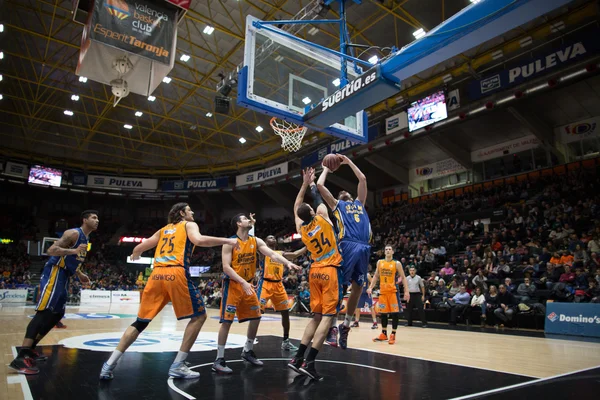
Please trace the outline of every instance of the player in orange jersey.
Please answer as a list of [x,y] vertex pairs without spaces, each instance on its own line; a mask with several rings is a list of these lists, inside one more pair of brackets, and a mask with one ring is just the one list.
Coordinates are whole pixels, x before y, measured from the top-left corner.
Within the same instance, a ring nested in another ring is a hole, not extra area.
[[223,282],[223,297],[221,302],[220,317],[221,326],[219,332],[218,338],[217,357],[212,367],[212,371],[231,375],[232,371],[227,365],[224,356],[225,346],[231,325],[236,314],[239,322],[250,321],[248,326],[246,343],[242,352],[242,359],[256,366],[264,365],[256,356],[253,350],[254,343],[261,316],[260,303],[251,283],[255,276],[258,259],[257,251],[277,262],[281,263],[288,268],[299,270],[302,269],[268,247],[262,239],[249,235],[255,221],[244,213],[233,216],[232,225],[236,230],[236,245],[224,245],[222,251],[223,271],[225,275]]
[[143,293],[137,319],[125,332],[116,349],[101,369],[100,380],[113,380],[113,371],[122,355],[170,300],[178,320],[190,318],[184,334],[180,349],[169,371],[169,377],[189,379],[199,377],[199,373],[190,370],[184,362],[198,335],[206,319],[206,313],[201,294],[192,281],[189,271],[189,262],[195,246],[210,247],[222,245],[231,247],[236,245],[237,240],[233,238],[221,238],[201,235],[198,226],[193,219],[194,213],[187,203],[177,203],[171,209],[168,216],[168,224],[156,232],[151,238],[147,239],[135,247],[131,256],[132,261],[138,259],[142,253],[155,247],[154,268]]
[[[274,310],[281,313],[281,317],[283,329],[283,341],[281,346],[281,350],[296,351],[299,349],[289,341],[289,333],[290,325],[288,296],[282,281],[284,265],[270,258],[264,256],[263,265],[257,291],[257,295],[260,301],[262,312],[270,299]],[[277,253],[289,260],[293,260],[306,253],[307,249],[304,247],[294,252],[277,251],[277,239],[272,235],[268,235],[265,240],[268,247]]]
[[[398,295],[397,285],[402,281],[404,292],[404,300],[408,301],[410,297],[407,280],[401,263],[393,259],[394,249],[390,244],[385,247],[385,259],[377,261],[377,269],[367,292],[370,296],[378,280],[381,279],[380,288],[380,293],[377,309],[381,316],[382,333],[373,341],[386,341],[391,345],[395,343],[396,330],[398,326],[399,315],[401,304]],[[387,326],[389,315],[392,319],[392,332],[388,342],[387,332]]]
[[[312,260],[309,277],[310,293],[310,304],[313,317],[306,327],[296,356],[288,363],[288,367],[319,382],[323,379],[317,372],[315,368],[315,359],[325,340],[333,319],[339,311],[342,295],[342,257],[339,250],[336,236],[333,225],[328,216],[327,208],[323,203],[316,189],[312,192],[317,212],[308,204],[303,202],[307,188],[313,183],[315,177],[314,168],[307,168],[303,173],[303,183],[295,202],[294,209],[296,228],[309,252]],[[304,355],[312,340],[312,345],[305,361]]]

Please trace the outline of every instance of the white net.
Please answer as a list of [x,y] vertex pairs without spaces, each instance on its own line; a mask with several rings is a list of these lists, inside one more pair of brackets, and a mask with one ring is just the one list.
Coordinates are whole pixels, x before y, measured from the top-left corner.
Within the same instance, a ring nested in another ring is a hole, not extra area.
[[282,138],[282,147],[285,151],[292,152],[298,151],[301,147],[302,140],[307,131],[307,127],[300,126],[290,122],[273,117],[270,122],[271,126],[277,135]]

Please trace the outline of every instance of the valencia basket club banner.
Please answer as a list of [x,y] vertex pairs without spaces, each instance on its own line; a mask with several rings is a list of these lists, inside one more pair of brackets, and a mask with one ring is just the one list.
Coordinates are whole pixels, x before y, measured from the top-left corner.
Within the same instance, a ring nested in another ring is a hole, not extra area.
[[94,40],[119,49],[169,65],[172,53],[177,21],[177,9],[166,2],[162,1],[153,2],[149,0],[95,0],[94,7],[91,17],[90,39]]

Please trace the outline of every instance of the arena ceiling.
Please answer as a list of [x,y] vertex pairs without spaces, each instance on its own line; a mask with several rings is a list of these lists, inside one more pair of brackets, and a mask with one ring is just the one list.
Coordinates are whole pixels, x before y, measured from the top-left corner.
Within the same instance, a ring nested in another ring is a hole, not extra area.
[[[235,105],[235,90],[229,114],[215,113],[213,102],[219,73],[233,70],[243,60],[244,22],[248,14],[265,20],[290,19],[313,0],[193,0],[191,9],[179,25],[177,62],[169,75],[173,80],[168,84],[162,82],[155,92],[156,102],[149,102],[146,97],[131,94],[114,107],[110,87],[91,81],[80,83],[75,73],[83,26],[72,21],[72,0],[0,0],[4,29],[0,42],[4,57],[0,62],[0,70],[4,78],[0,85],[3,99],[0,103],[0,154],[8,158],[41,160],[54,165],[117,173],[167,175],[221,175],[285,159],[298,158],[281,151],[279,138],[268,127],[268,117]],[[348,23],[352,40],[358,44],[401,47],[414,40],[412,33],[419,28],[431,29],[468,5],[470,0],[444,0],[423,2],[418,0],[364,0],[362,5],[352,3],[348,10]],[[525,33],[529,27],[523,27],[522,32],[512,32],[411,79],[406,87],[427,87],[426,83],[449,68],[463,68],[463,72],[476,69],[475,58],[504,41]],[[447,158],[443,153],[438,154],[425,144],[413,143],[412,160],[405,167]],[[335,26],[322,26],[316,35],[307,38],[334,49],[339,41]],[[305,141],[310,149],[331,138],[313,131]],[[467,124],[455,130],[465,133],[463,140],[478,140]],[[202,32],[207,24],[216,28],[210,37]],[[192,56],[188,62],[178,61],[182,53]],[[324,17],[334,18],[338,16],[333,7]],[[66,108],[75,112],[72,117],[62,114]],[[266,128],[261,134],[254,129],[258,124]],[[124,123],[134,125],[133,130],[123,130]],[[243,145],[237,140],[243,135],[248,141]],[[72,94],[79,95],[79,102],[71,101]],[[144,112],[141,118],[133,116],[137,110]],[[386,105],[375,106],[375,112],[385,109]],[[501,115],[495,117],[500,124],[506,119]],[[305,28],[300,36],[308,37]],[[519,129],[510,131],[520,136]],[[544,21],[537,21],[530,26],[538,25]]]

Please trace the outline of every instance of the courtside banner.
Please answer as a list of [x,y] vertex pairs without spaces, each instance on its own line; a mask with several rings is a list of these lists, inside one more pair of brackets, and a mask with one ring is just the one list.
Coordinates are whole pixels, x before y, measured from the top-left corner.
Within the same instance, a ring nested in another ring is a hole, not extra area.
[[26,289],[20,290],[0,290],[0,303],[17,303],[24,304],[26,303],[28,291]]
[[140,304],[140,291],[111,291],[111,300],[112,304]]
[[600,337],[600,303],[567,303],[547,302],[546,309],[545,333],[596,337]]
[[162,182],[161,187],[162,191],[186,191],[197,190],[216,189],[227,188],[229,184],[229,177],[221,177],[214,179],[196,179],[190,180],[170,181]]
[[81,290],[81,304],[111,304],[111,291],[93,290]]
[[288,164],[289,163],[286,162],[261,170],[248,173],[236,176],[236,186],[252,185],[261,182],[275,178],[285,176],[288,172]]
[[89,39],[165,64],[170,65],[176,28],[177,20],[177,8],[165,1],[155,2],[147,0],[95,0],[92,13]]
[[8,161],[7,163],[6,161],[6,169],[5,167],[4,175],[6,175],[21,178],[27,178],[29,173],[29,168],[24,164],[16,163]]
[[356,143],[346,139],[341,139],[333,142],[327,146],[323,147],[316,151],[302,158],[301,163],[301,168],[306,168],[314,165],[321,162],[327,154],[336,153],[341,153],[359,145],[361,143]]
[[107,176],[93,175],[88,175],[87,180],[87,186],[90,187],[113,188],[128,189],[141,189],[156,190],[158,186],[158,179],[123,177]]

